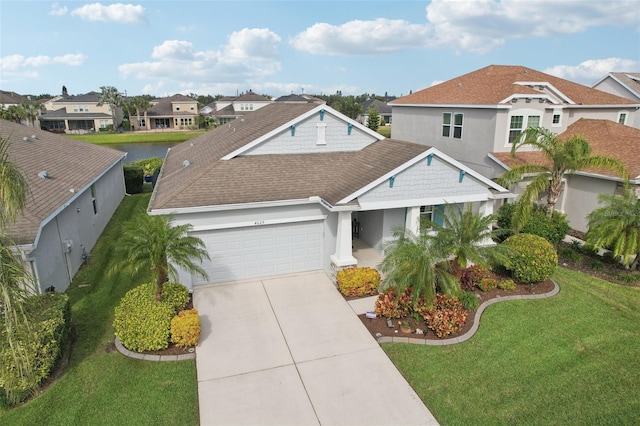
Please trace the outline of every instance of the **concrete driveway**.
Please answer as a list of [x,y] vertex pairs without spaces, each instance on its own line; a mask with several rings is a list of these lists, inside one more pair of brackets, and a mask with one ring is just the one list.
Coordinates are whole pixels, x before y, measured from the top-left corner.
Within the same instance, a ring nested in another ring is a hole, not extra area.
[[200,417],[201,425],[234,425],[239,424],[262,425],[385,425],[438,424],[435,419],[368,332],[349,305],[340,295],[324,271],[200,287],[194,289],[194,304],[201,316],[202,332],[196,355]]

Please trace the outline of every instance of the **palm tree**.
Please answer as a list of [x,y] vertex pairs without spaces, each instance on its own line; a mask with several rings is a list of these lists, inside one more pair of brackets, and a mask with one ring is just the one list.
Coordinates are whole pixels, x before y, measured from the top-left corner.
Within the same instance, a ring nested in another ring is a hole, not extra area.
[[493,241],[503,230],[493,231],[492,227],[496,215],[482,215],[473,213],[471,204],[467,204],[464,209],[457,209],[448,204],[445,207],[445,213],[442,225],[432,221],[427,222],[427,226],[432,227],[435,232],[433,236],[434,244],[439,247],[440,251],[454,257],[454,263],[464,269],[472,263],[487,266],[497,264],[502,265],[509,261],[510,249],[503,245],[496,245]]
[[27,180],[21,171],[9,158],[9,138],[0,138],[0,230],[6,223],[13,222],[24,208],[27,202],[28,186]]
[[513,217],[513,224],[516,231],[522,228],[529,216],[533,202],[537,201],[542,194],[546,192],[546,207],[547,215],[551,217],[562,191],[564,176],[586,168],[593,167],[615,171],[622,177],[626,179],[628,175],[626,168],[621,162],[611,157],[596,155],[592,155],[592,151],[587,141],[581,136],[573,136],[563,141],[558,138],[556,134],[544,128],[528,128],[512,146],[511,153],[512,157],[516,157],[516,151],[522,147],[532,147],[540,151],[545,159],[545,164],[532,164],[528,163],[513,167],[496,180],[500,185],[508,187],[519,181],[527,174],[536,174],[521,195],[516,205]]
[[385,285],[397,287],[400,292],[409,287],[413,289],[414,301],[423,296],[427,305],[435,299],[437,287],[443,293],[451,295],[457,295],[461,292],[459,283],[455,276],[450,273],[450,266],[447,253],[443,252],[435,243],[434,238],[430,235],[428,226],[422,224],[420,233],[416,235],[412,231],[399,227],[394,230],[394,239],[384,245],[385,258],[379,266],[380,270],[386,274]]
[[598,249],[612,247],[614,256],[623,258],[623,263],[632,269],[636,269],[640,261],[640,199],[629,184],[625,184],[622,193],[618,195],[601,194],[598,201],[605,206],[596,209],[588,215],[589,229],[585,237],[587,243],[591,244]]
[[104,104],[108,104],[110,107],[114,132],[118,126],[116,113],[118,108],[122,106],[123,100],[122,96],[115,87],[111,86],[100,86],[101,92],[99,96],[97,106],[101,106]]
[[139,214],[137,219],[124,225],[123,230],[123,235],[117,248],[116,262],[110,271],[128,270],[135,274],[144,270],[150,270],[157,286],[156,299],[161,302],[163,285],[170,278],[177,278],[177,271],[175,265],[189,272],[194,273],[206,279],[207,275],[203,268],[191,260],[196,258],[199,262],[210,258],[201,239],[187,234],[192,228],[190,224],[171,226],[172,216],[153,216],[146,214]]
[[21,108],[24,112],[25,117],[31,127],[35,127],[35,124],[38,119],[40,111],[45,106],[39,102],[31,103],[25,103],[27,102],[21,104]]

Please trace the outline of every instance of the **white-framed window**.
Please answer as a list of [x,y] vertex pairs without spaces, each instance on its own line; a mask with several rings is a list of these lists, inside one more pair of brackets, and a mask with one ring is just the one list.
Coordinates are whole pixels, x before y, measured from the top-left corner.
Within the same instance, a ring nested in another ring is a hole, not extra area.
[[176,105],[175,110],[178,111],[180,110],[180,106],[178,105]]
[[524,116],[520,115],[515,115],[510,117],[510,124],[508,142],[510,144],[514,143],[514,142],[522,132],[524,130],[523,125],[524,127]]
[[541,117],[536,115],[531,115],[527,117],[527,128],[536,128],[540,127],[540,121]]
[[420,209],[420,216],[421,222],[424,221],[432,221],[433,219],[433,205],[428,205],[430,206],[421,206]]
[[190,110],[193,110],[191,111],[195,110],[195,105],[191,104],[190,106]]
[[552,123],[552,127],[561,127],[562,125],[562,111],[557,109],[555,109],[554,111],[553,109]]
[[628,115],[627,112],[619,112],[618,115],[618,123],[625,125],[626,125]]
[[110,123],[111,125],[110,120],[107,120],[101,119],[99,123],[100,128],[106,128]]
[[452,137],[457,139],[461,139],[462,135],[463,121],[463,113],[458,113],[445,112],[443,115],[443,120],[442,137]]

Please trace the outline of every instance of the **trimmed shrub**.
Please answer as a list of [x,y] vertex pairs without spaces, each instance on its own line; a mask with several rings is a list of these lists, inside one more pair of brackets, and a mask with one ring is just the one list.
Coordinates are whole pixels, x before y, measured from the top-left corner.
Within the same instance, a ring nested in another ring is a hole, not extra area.
[[482,281],[478,284],[478,288],[483,291],[489,291],[494,289],[498,287],[498,282],[496,279],[488,277],[481,280]]
[[127,194],[138,194],[143,192],[144,180],[144,173],[142,167],[123,166],[124,174],[125,186]]
[[169,343],[170,324],[175,312],[173,306],[165,302],[156,302],[155,297],[155,283],[146,283],[128,291],[115,309],[114,326],[115,334],[124,346],[133,351],[140,352],[167,348]]
[[459,299],[465,309],[472,311],[477,310],[480,304],[478,297],[474,292],[470,291],[463,291],[459,297]]
[[[175,314],[176,313],[186,308],[189,301],[189,292],[187,288],[183,285],[178,283],[170,282],[163,284],[162,301],[166,303],[173,308]],[[156,287],[153,285],[154,298],[155,296],[155,291]]]
[[498,288],[505,290],[511,291],[516,289],[516,284],[513,280],[509,279],[501,281],[498,284]]
[[[0,405],[7,406],[15,405],[25,399],[34,392],[49,375],[58,362],[67,346],[70,327],[70,309],[68,296],[60,293],[53,293],[34,296],[28,299],[27,309],[32,317],[31,330],[24,329],[18,330],[18,344],[25,349],[30,359],[30,369],[34,374],[29,381],[21,377],[14,363],[13,357],[9,348],[0,353]],[[0,333],[0,338],[5,338],[4,331]]]
[[132,162],[127,166],[142,168],[144,176],[149,176],[153,175],[156,170],[161,168],[163,164],[163,158],[159,157],[153,157],[144,159]]
[[[565,215],[555,210],[550,219],[547,215],[545,206],[534,204],[529,218],[523,227],[520,232],[541,236],[550,242],[555,245],[559,244],[565,237],[570,227]],[[497,218],[497,222],[499,227],[504,229],[513,230],[511,222],[515,204],[509,203],[502,205],[498,211]]]
[[410,311],[412,296],[412,287],[408,288],[398,297],[396,288],[391,287],[384,292],[386,293],[380,294],[375,304],[375,311],[378,316],[380,316],[391,319],[400,318],[408,315]]
[[438,294],[432,306],[428,307],[426,306],[420,307],[418,313],[422,316],[426,323],[428,328],[432,329],[438,337],[443,337],[455,333],[460,330],[465,323],[467,316],[467,312],[464,308],[462,303],[455,297],[449,297],[443,294]]
[[517,234],[508,238],[503,244],[513,248],[515,252],[507,266],[516,280],[525,283],[533,283],[543,281],[550,278],[558,264],[558,258],[557,253],[553,245],[543,237],[530,234]]
[[200,320],[197,309],[193,308],[192,309],[180,311],[171,321],[171,340],[176,346],[181,347],[195,346],[199,339],[201,331]]
[[378,293],[378,288],[380,284],[381,278],[379,273],[376,269],[368,267],[353,267],[344,269],[338,271],[337,276],[337,284],[340,292],[345,296],[359,296],[374,295]]

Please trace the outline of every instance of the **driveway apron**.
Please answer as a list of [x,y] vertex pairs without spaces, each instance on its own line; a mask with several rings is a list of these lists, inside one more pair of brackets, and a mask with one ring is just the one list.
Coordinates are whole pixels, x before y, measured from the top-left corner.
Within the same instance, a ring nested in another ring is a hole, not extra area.
[[385,425],[438,424],[435,419],[378,345],[323,271],[199,287],[194,290],[194,305],[201,315],[202,333],[196,353],[200,417],[201,425],[233,425],[240,424],[263,425]]

